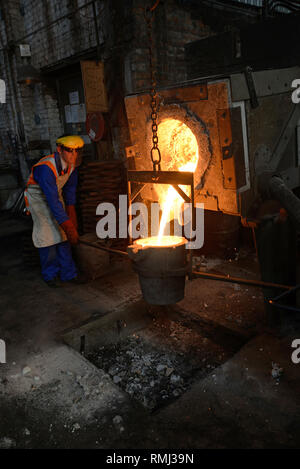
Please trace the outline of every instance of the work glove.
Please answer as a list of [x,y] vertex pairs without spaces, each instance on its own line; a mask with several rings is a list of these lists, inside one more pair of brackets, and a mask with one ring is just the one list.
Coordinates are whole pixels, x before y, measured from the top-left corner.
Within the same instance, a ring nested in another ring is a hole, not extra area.
[[73,245],[77,244],[79,240],[79,236],[77,230],[74,226],[74,225],[70,219],[69,219],[60,224],[60,225],[64,231],[70,244]]
[[76,229],[77,231],[78,227],[77,217],[75,205],[67,205],[66,208],[66,212],[68,216],[72,222],[74,226]]

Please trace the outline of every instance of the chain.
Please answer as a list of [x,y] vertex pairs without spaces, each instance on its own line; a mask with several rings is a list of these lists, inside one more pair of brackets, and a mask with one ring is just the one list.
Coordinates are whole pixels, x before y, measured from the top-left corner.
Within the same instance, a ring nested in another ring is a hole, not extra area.
[[[158,139],[157,132],[158,128],[157,123],[158,113],[157,109],[156,74],[154,63],[152,28],[153,14],[154,8],[149,8],[145,10],[145,16],[147,24],[148,29],[149,49],[149,58],[151,77],[151,88],[150,92],[151,100],[150,104],[151,108],[152,130],[152,141],[153,145],[151,149],[151,158],[153,165],[153,171],[161,170],[160,161],[161,163],[161,156],[160,151],[158,147]],[[158,2],[154,5],[157,6]]]

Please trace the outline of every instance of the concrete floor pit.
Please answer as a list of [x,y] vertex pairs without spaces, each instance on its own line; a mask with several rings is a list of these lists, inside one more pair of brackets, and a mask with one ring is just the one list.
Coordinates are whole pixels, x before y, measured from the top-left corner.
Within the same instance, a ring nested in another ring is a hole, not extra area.
[[[248,340],[238,335],[232,336],[232,332],[228,335],[227,331],[214,331],[212,336],[210,329],[200,318],[196,319],[185,315],[178,306],[150,306],[141,300],[130,306],[121,315],[127,319],[120,320],[113,317],[103,330],[101,318],[93,325],[89,325],[90,331],[85,331],[86,326],[72,333],[71,345],[75,346],[90,361],[97,367],[105,371],[110,377],[114,384],[118,386],[130,396],[152,412],[173,401],[186,392],[195,381],[203,378],[228,359]],[[136,321],[138,313],[145,323],[137,326]],[[104,335],[110,337],[106,343],[102,343]],[[91,342],[90,337],[91,332],[94,336]],[[98,345],[94,337],[98,335]],[[70,336],[66,340],[70,343]],[[77,337],[74,342],[74,333]]]

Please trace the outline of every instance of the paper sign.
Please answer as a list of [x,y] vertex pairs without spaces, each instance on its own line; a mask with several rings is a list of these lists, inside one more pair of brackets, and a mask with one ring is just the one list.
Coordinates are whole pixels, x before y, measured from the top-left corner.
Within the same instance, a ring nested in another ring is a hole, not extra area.
[[78,104],[79,102],[79,92],[77,91],[73,91],[75,92],[70,92],[69,95],[69,102],[71,105],[74,104]]
[[85,122],[86,120],[86,113],[85,104],[83,103],[78,105],[78,115],[79,121],[77,122]]
[[20,51],[21,58],[22,57],[30,57],[31,55],[31,49],[29,44],[21,44],[19,45]]
[[70,105],[66,105],[64,108],[65,112],[65,120],[67,124],[73,122],[72,117],[71,107]]
[[67,105],[64,107],[65,111],[65,117],[66,123],[78,123],[85,122],[86,118],[86,115],[85,104],[76,104],[74,105]]

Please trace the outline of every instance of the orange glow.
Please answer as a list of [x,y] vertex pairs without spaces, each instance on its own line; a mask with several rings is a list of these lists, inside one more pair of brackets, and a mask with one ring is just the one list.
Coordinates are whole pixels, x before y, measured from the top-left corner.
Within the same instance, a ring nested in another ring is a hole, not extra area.
[[[158,133],[159,145],[162,156],[162,160],[164,164],[163,170],[172,171],[180,171],[195,172],[198,163],[199,153],[197,139],[189,127],[181,121],[174,119],[165,119],[158,127]],[[156,189],[159,197],[159,202],[162,209],[162,214],[158,236],[158,243],[163,241],[163,234],[167,223],[176,216],[184,202],[182,198],[172,186],[157,185]],[[178,186],[183,190],[190,196],[190,192],[186,186]]]
[[176,246],[180,244],[184,241],[185,241],[185,238],[176,236],[163,236],[160,238],[157,236],[153,236],[155,237],[142,238],[135,241],[135,245],[136,244],[143,247],[156,247],[160,246],[161,247]]

